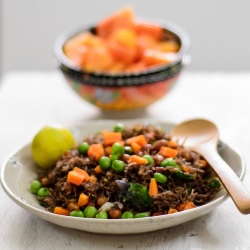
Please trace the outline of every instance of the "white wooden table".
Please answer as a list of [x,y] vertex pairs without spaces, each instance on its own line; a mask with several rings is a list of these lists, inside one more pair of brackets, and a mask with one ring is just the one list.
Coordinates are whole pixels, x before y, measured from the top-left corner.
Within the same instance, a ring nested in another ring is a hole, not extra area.
[[[209,249],[222,249],[243,250],[250,249],[250,215],[243,215],[238,212],[232,201],[228,199],[211,213],[193,221],[171,228],[151,233],[131,236],[109,236],[97,235],[60,227],[37,218],[15,204],[4,192],[0,186],[0,249],[22,250],[59,249],[176,249],[204,250]],[[4,77],[0,86],[0,160],[1,165],[6,157],[31,140],[34,135],[42,126],[52,123],[60,123],[66,126],[78,124],[91,119],[107,119],[96,108],[83,101],[73,93],[65,83],[59,72],[12,72]],[[195,117],[201,117],[210,119],[216,123],[220,130],[221,138],[238,149],[244,156],[247,165],[250,161],[250,72],[240,73],[213,73],[199,72],[193,73],[185,72],[179,83],[167,97],[152,105],[142,117],[160,118],[167,121],[176,122]],[[248,165],[247,172],[243,182],[250,191],[250,171]]]

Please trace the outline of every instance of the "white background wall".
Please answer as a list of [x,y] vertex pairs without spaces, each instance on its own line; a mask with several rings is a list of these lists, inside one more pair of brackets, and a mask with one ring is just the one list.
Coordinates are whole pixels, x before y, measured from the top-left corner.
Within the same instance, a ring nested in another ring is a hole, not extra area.
[[63,31],[83,25],[91,24],[105,17],[126,5],[131,4],[134,8],[137,17],[166,19],[176,23],[184,28],[189,34],[192,43],[191,50],[192,62],[189,67],[190,70],[208,70],[215,71],[222,70],[227,71],[246,70],[250,70],[250,1],[248,0],[171,0],[133,0],[129,1],[121,0],[101,0],[97,1],[91,0],[42,0],[37,1],[31,0],[2,0],[2,6],[0,14],[2,22],[1,47],[0,55],[2,62],[2,71],[6,72],[10,70],[48,70],[57,68],[53,55],[53,45],[56,38]]

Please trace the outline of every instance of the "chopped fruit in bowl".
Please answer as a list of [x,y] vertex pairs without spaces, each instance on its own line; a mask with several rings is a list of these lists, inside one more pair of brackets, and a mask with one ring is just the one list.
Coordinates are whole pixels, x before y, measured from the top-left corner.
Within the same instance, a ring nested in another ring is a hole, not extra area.
[[82,98],[91,103],[104,110],[119,111],[141,109],[158,100],[167,94],[178,78],[188,55],[189,40],[186,34],[182,29],[171,23],[160,24],[146,21],[139,21],[134,18],[134,13],[132,8],[125,8],[117,12],[102,20],[94,26],[81,29],[74,33],[64,35],[57,40],[55,48],[55,54],[58,60],[60,68],[70,85]]

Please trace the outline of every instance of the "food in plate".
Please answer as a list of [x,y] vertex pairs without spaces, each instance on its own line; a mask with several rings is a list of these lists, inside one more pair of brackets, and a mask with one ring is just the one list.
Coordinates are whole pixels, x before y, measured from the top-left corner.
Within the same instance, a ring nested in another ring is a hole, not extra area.
[[145,70],[151,67],[168,64],[176,60],[178,52],[180,48],[180,42],[171,32],[167,32],[164,28],[159,25],[149,22],[134,20],[134,13],[132,8],[126,7],[99,22],[94,28],[87,31],[82,32],[68,40],[64,46],[64,53],[74,64],[88,72],[123,73],[131,73]]
[[180,145],[175,141],[162,129],[155,125],[136,124],[128,126],[118,122],[114,126],[112,131],[104,129],[94,134],[86,136],[81,143],[65,153],[61,157],[53,167],[47,170],[37,168],[38,178],[30,183],[30,190],[37,198],[38,202],[50,212],[63,215],[80,217],[110,219],[122,219],[137,218],[175,213],[200,206],[212,200],[221,188],[221,183],[207,162],[198,154]]

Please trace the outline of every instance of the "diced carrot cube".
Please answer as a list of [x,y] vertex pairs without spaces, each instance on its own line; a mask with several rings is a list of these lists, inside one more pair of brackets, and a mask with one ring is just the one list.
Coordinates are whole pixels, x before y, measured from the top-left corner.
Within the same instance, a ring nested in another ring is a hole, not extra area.
[[178,150],[168,147],[162,146],[160,149],[159,153],[163,156],[166,157],[174,157],[178,154]]
[[85,177],[83,177],[85,176],[75,171],[69,171],[67,177],[67,181],[78,186],[81,185],[81,184],[84,180]]
[[134,153],[138,153],[141,149],[143,147],[136,142],[132,142],[131,145],[131,147]]
[[189,202],[179,204],[177,207],[178,212],[179,211],[182,211],[194,208],[196,207],[194,203],[191,201],[187,201]]
[[131,155],[129,159],[129,163],[132,162],[134,162],[138,164],[143,164],[141,165],[146,164],[147,164],[148,160],[147,162],[147,159],[144,158],[137,155]]
[[97,165],[94,169],[95,173],[99,174],[103,172],[101,167],[99,166],[101,165]]
[[62,207],[56,206],[54,209],[54,213],[57,214],[67,216],[69,215],[69,210],[66,209]]
[[105,130],[102,132],[104,139],[104,144],[108,146],[109,146],[115,143],[115,142],[119,142],[122,141],[122,133],[120,132],[112,132]]
[[97,162],[103,155],[104,157],[105,152],[104,154],[104,149],[102,144],[96,143],[98,144],[91,144],[88,151],[88,156],[91,158],[95,159]]
[[82,193],[79,195],[79,196],[77,204],[79,205],[77,206],[83,206],[87,204],[89,200],[89,198],[86,194]]
[[149,185],[149,189],[148,192],[150,196],[151,197],[158,194],[158,187],[157,182],[155,178],[151,178]]
[[89,177],[90,178],[88,173],[84,170],[80,168],[76,167],[74,167],[73,171],[75,171],[83,175],[84,175],[84,181],[89,181]]
[[179,211],[178,210],[173,208],[169,208],[168,213],[169,214],[175,213]]
[[133,136],[135,137],[128,138],[126,142],[128,143],[126,144],[132,144],[130,143],[135,142],[137,143],[141,146],[143,147],[144,146],[147,144],[147,141],[144,135],[139,135],[137,136]]

